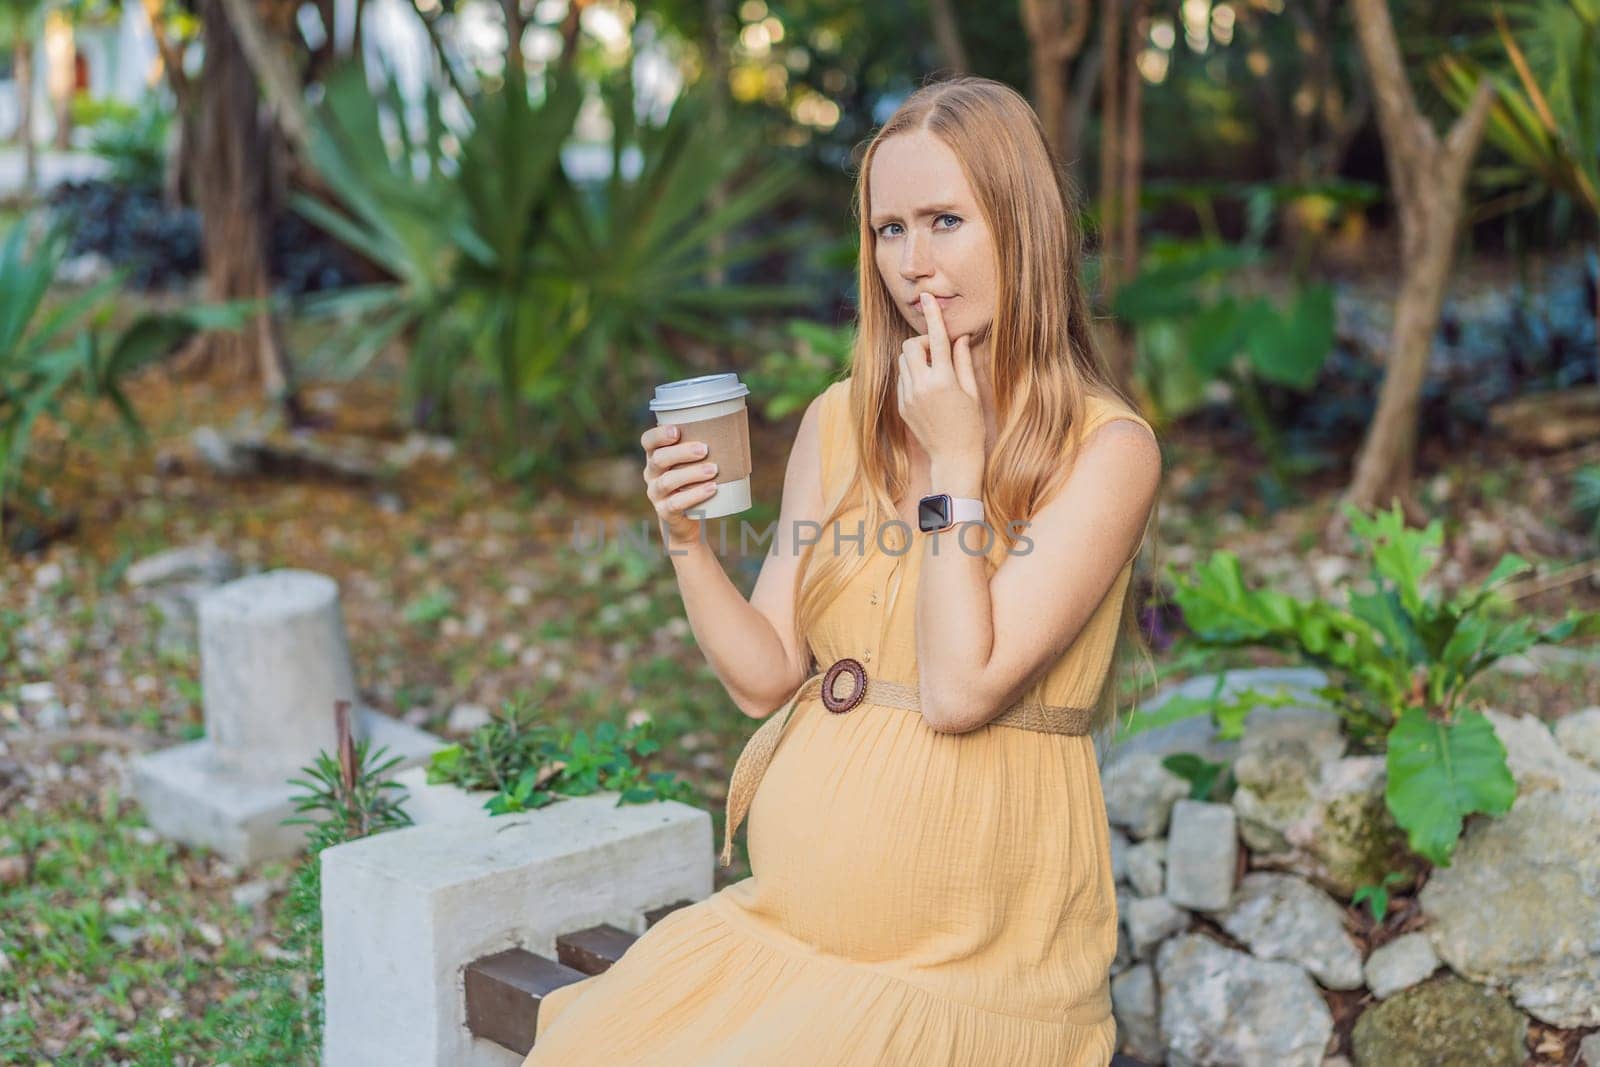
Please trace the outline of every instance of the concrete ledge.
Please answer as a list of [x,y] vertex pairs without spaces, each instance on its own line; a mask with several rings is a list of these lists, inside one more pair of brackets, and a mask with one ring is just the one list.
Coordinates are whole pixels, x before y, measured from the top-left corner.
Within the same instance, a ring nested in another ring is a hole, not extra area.
[[466,1024],[465,970],[471,963],[515,947],[556,959],[558,936],[604,923],[638,934],[647,928],[646,912],[677,901],[703,899],[712,893],[714,852],[710,814],[675,800],[617,806],[617,792],[563,799],[546,808],[523,814],[445,821],[392,831],[325,850],[321,857],[326,1018],[323,1061],[329,1067],[391,1066],[514,1067],[521,1059],[493,1041],[473,1037]]
[[417,826],[446,822],[500,818],[505,816],[491,816],[483,805],[496,794],[492,790],[468,791],[452,784],[428,784],[425,764],[400,770],[394,779],[404,786],[407,792],[406,812]]
[[[242,865],[291,856],[305,846],[308,827],[281,825],[281,821],[294,815],[293,797],[304,790],[287,782],[263,783],[244,781],[221,765],[211,739],[203,739],[135,757],[132,767],[136,795],[152,827],[164,835],[194,847],[209,847],[233,863]],[[434,736],[370,709],[361,709],[362,722],[373,751],[387,745],[389,756],[400,755],[404,760],[395,770],[423,763],[443,743]]]

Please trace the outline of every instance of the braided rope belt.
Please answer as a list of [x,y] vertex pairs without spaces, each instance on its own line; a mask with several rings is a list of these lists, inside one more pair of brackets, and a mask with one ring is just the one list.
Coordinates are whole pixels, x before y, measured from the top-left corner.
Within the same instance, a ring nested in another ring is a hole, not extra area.
[[[731,865],[733,834],[746,815],[761,780],[777,748],[786,723],[798,702],[819,695],[830,712],[843,715],[863,703],[920,712],[922,708],[918,686],[870,678],[860,662],[847,656],[807,677],[783,706],[768,716],[747,742],[737,760],[731,776],[726,802],[725,839],[719,862],[724,867]],[[1018,702],[993,718],[987,724],[1048,733],[1085,736],[1090,732],[1091,708]],[[839,696],[837,682],[843,675],[849,675],[854,684],[846,696]]]

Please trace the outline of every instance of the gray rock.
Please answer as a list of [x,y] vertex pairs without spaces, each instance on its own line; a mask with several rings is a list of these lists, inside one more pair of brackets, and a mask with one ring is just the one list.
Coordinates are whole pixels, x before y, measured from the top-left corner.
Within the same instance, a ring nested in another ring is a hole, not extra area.
[[1188,927],[1189,915],[1164,897],[1132,899],[1123,915],[1130,936],[1132,953],[1136,959],[1144,959],[1158,943]]
[[1239,760],[1277,758],[1293,755],[1300,762],[1314,767],[1345,754],[1347,745],[1340,720],[1336,713],[1321,707],[1286,706],[1259,716],[1260,721],[1250,726],[1240,743]]
[[490,722],[492,717],[490,709],[483,705],[471,703],[463,703],[453,706],[447,717],[446,728],[449,733],[461,735],[469,734]]
[[1233,803],[1240,817],[1240,835],[1254,853],[1283,853],[1290,849],[1282,831],[1312,806],[1314,785],[1321,779],[1324,765],[1344,754],[1346,744],[1338,718],[1329,713],[1310,709],[1287,709],[1276,718],[1264,722],[1259,732],[1246,734],[1233,768],[1237,784]]
[[1587,1035],[1579,1043],[1580,1062],[1590,1067],[1600,1067],[1600,1032]]
[[1341,555],[1332,555],[1314,554],[1310,560],[1310,570],[1316,584],[1324,595],[1331,593],[1352,574],[1354,567],[1353,561],[1349,558]]
[[1349,896],[1362,884],[1379,883],[1387,871],[1405,869],[1409,864],[1404,835],[1392,818],[1385,799],[1386,770],[1383,756],[1349,756],[1324,762],[1309,782],[1296,776],[1286,762],[1278,761],[1269,777],[1253,778],[1248,765],[1232,800],[1245,839],[1258,866],[1284,868],[1300,873],[1340,896]]
[[1156,970],[1160,995],[1161,1029],[1170,1067],[1320,1067],[1334,1027],[1332,1018],[1312,979],[1301,968],[1286,962],[1264,961],[1226,947],[1200,934],[1183,934],[1164,943],[1156,956]]
[[216,473],[225,477],[235,477],[249,473],[254,469],[250,457],[214,427],[202,424],[191,432],[190,441],[202,462]]
[[1417,931],[1402,936],[1374,951],[1367,959],[1364,969],[1367,986],[1378,999],[1385,999],[1430,977],[1441,963],[1428,936]]
[[1428,931],[1438,955],[1463,977],[1508,989],[1521,1009],[1554,1026],[1568,1028],[1600,1026],[1600,870],[1600,793],[1539,791],[1519,797],[1508,814],[1495,818],[1475,817],[1458,845],[1450,867],[1435,869],[1419,897],[1424,913],[1433,920]]
[[1125,970],[1134,963],[1130,939],[1126,931],[1126,924],[1120,921],[1117,928],[1117,944],[1116,953],[1109,972],[1114,976]]
[[157,628],[156,646],[164,655],[193,656],[198,644],[198,605],[200,600],[218,586],[239,576],[241,569],[239,561],[231,554],[213,545],[193,545],[164,550],[137,561],[125,571],[124,579],[131,588],[134,602],[153,612]]
[[58,702],[58,696],[55,684],[49,681],[26,683],[18,687],[17,692],[18,699],[24,704],[42,704]]
[[1164,839],[1151,839],[1132,846],[1127,850],[1125,859],[1128,884],[1139,894],[1145,897],[1158,896],[1163,892],[1166,843]]
[[1110,827],[1109,831],[1110,839],[1110,856],[1113,881],[1118,883],[1125,882],[1127,878],[1126,859],[1126,853],[1130,845],[1129,839],[1115,827]]
[[[1238,752],[1239,741],[1219,739],[1210,720],[1204,716],[1195,716],[1145,730],[1115,745],[1104,757],[1106,768],[1136,754],[1153,754],[1161,758],[1179,752],[1192,752],[1213,761],[1231,761]],[[1272,694],[1283,691],[1295,693],[1310,708],[1324,704],[1314,691],[1328,684],[1327,674],[1312,668],[1261,668],[1226,671],[1219,696],[1225,699],[1246,689]],[[1134,714],[1136,718],[1160,712],[1170,700],[1180,696],[1208,700],[1217,686],[1218,674],[1196,675],[1166,688],[1143,703]],[[1268,720],[1292,710],[1288,707],[1275,707],[1263,705],[1252,710],[1246,718],[1246,736],[1260,727]]]
[[1139,963],[1119,975],[1110,983],[1113,1012],[1117,1022],[1117,1045],[1139,1059],[1155,1062],[1163,1057],[1157,994],[1154,972],[1149,963]]
[[52,731],[59,730],[67,726],[70,721],[70,716],[66,707],[59,702],[53,701],[41,706],[36,712],[33,720],[36,728],[43,731]]
[[1238,858],[1238,845],[1235,813],[1230,806],[1183,799],[1174,804],[1167,850],[1166,896],[1175,903],[1194,910],[1215,911],[1228,907],[1232,897]]
[[124,574],[124,580],[132,587],[144,587],[175,582],[199,582],[207,584],[216,584],[232,580],[240,575],[240,563],[233,555],[214,545],[197,545],[171,548],[140,559],[129,566]]
[[1549,728],[1543,721],[1531,716],[1512,716],[1487,708],[1485,713],[1506,750],[1507,761],[1521,796],[1538,790],[1579,789],[1600,792],[1600,771],[1568,754],[1559,744]]
[[1600,769],[1600,707],[1591,707],[1565,716],[1556,722],[1554,729],[1555,738],[1567,754],[1596,769]]
[[270,880],[253,880],[234,887],[231,892],[231,899],[236,906],[247,909],[252,909],[266,903],[278,887]]
[[[1554,669],[1572,668],[1587,669],[1600,665],[1600,653],[1587,648],[1556,645],[1535,645],[1522,653],[1503,656],[1493,662],[1489,669],[1517,676],[1532,676]],[[1579,552],[1588,551],[1585,545]]]
[[146,937],[147,932],[145,928],[119,923],[111,923],[106,928],[108,936],[120,946],[125,948],[134,946]]
[[111,261],[99,252],[88,252],[62,260],[56,270],[54,279],[57,284],[78,287],[87,287],[101,282],[113,276],[115,268]]
[[1477,1067],[1520,1067],[1526,1061],[1526,1018],[1500,998],[1451,974],[1404,991],[1368,1009],[1358,1019],[1351,1037],[1356,1067],[1438,1067],[1459,1065]]
[[1134,838],[1150,838],[1165,831],[1173,804],[1189,792],[1189,783],[1161,766],[1161,756],[1153,753],[1138,753],[1108,765],[1102,774],[1102,787],[1107,817],[1113,825],[1125,828]]
[[1344,928],[1342,908],[1323,891],[1295,875],[1253,871],[1241,881],[1230,909],[1218,919],[1224,930],[1248,946],[1256,957],[1298,963],[1327,988],[1339,990],[1357,989],[1362,985],[1361,951]]

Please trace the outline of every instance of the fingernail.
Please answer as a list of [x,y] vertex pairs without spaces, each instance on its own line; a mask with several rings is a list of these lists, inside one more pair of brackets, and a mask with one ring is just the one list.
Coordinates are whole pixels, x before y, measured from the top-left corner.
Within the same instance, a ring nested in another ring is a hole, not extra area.
[[674,425],[673,427],[669,427],[667,432],[669,439],[676,439],[679,435],[679,429]]

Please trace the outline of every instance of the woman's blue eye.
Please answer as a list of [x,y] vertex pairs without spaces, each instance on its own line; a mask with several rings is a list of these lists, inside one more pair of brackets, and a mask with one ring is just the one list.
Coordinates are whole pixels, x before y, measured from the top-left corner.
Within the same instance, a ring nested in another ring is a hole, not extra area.
[[[943,213],[936,217],[935,221],[946,218],[954,219],[958,225],[962,221],[960,217],[951,213]],[[898,223],[887,223],[877,231],[880,237],[888,236],[885,232],[891,227],[900,225]],[[951,229],[956,228],[953,226],[946,229]]]

